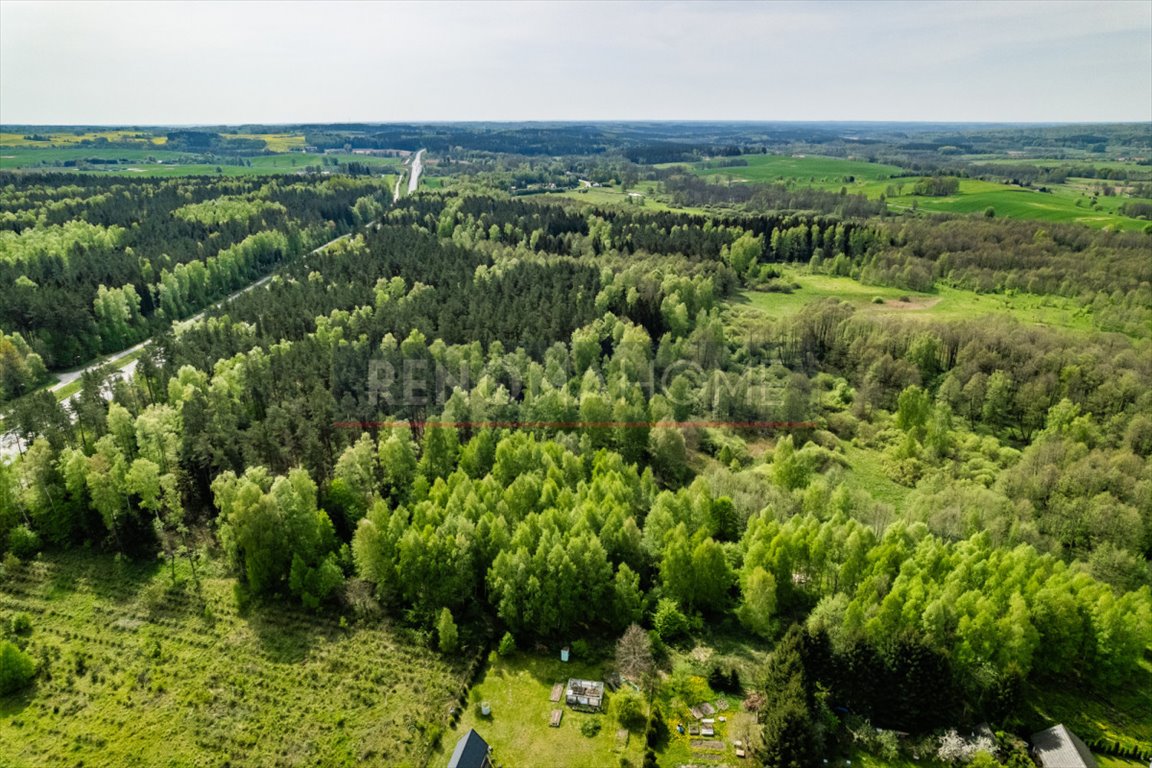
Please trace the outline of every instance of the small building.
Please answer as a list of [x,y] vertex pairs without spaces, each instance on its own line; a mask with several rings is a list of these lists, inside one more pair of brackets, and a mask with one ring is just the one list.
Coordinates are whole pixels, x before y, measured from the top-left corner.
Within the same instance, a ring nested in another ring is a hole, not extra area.
[[1031,739],[1033,755],[1042,768],[1098,768],[1098,763],[1084,742],[1061,723],[1053,727],[1034,734]]
[[491,756],[491,749],[486,742],[474,729],[470,729],[465,735],[460,738],[448,763],[448,768],[494,768]]
[[568,681],[566,692],[566,703],[574,709],[593,711],[599,711],[602,707],[604,696],[604,683],[600,681],[592,681],[573,678]]

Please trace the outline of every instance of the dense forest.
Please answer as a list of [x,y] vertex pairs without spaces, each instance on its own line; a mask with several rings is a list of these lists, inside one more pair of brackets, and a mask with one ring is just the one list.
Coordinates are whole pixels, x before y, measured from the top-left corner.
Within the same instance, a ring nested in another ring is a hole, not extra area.
[[348,232],[379,215],[386,192],[380,181],[342,178],[281,181],[273,179],[226,180],[199,178],[164,181],[76,176],[21,174],[6,177],[0,190],[0,282],[11,288],[0,299],[0,324],[13,337],[4,342],[0,373],[6,397],[22,394],[40,380],[38,369],[75,366],[103,352],[117,352],[248,284],[283,261]]
[[[323,614],[363,594],[406,625],[437,633],[442,648],[501,637],[522,647],[579,637],[614,638],[639,623],[663,653],[713,628],[775,649],[764,668],[740,682],[756,694],[764,760],[773,765],[811,765],[841,738],[844,713],[911,735],[984,722],[1019,731],[1027,692],[1070,685],[1097,693],[1129,682],[1152,644],[1152,274],[1148,235],[998,219],[901,217],[862,197],[781,186],[724,186],[672,172],[661,183],[681,205],[734,204],[708,214],[634,210],[547,197],[524,199],[470,185],[407,197],[390,206],[376,180],[184,180],[163,182],[26,175],[4,179],[0,279],[14,288],[0,299],[0,393],[15,398],[56,368],[157,335],[128,381],[85,375],[71,416],[50,397],[22,398],[11,415],[37,437],[17,463],[0,466],[0,545],[12,566],[37,554],[84,546],[196,568],[204,551],[216,552],[239,578],[245,599],[289,602]],[[944,317],[871,312],[833,296],[809,302],[790,315],[756,312],[740,305],[744,295],[788,295],[785,267],[906,291],[1062,297],[1090,316],[1088,331],[1038,325],[1004,314]],[[274,269],[273,279],[184,327],[172,324]],[[859,483],[862,455],[879,480]],[[539,151],[563,151],[541,130]]]

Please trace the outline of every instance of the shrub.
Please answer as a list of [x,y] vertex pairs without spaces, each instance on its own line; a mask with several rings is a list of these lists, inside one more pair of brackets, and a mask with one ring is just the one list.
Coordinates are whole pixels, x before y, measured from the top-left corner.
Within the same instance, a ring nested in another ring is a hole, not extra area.
[[12,634],[17,635],[29,635],[32,631],[32,623],[29,614],[21,612],[16,614],[11,620],[10,627]]
[[510,656],[516,649],[515,639],[511,632],[505,632],[498,645],[498,654],[502,657]]
[[27,526],[22,524],[15,527],[9,532],[8,545],[10,552],[17,557],[23,559],[28,559],[32,557],[40,550],[41,542],[39,535]]
[[586,719],[580,726],[581,733],[585,736],[591,738],[596,736],[600,731],[602,727],[601,723],[599,719]]
[[592,654],[592,650],[591,645],[586,641],[582,639],[574,641],[571,645],[571,650],[575,658],[587,660],[591,658]]
[[644,726],[646,721],[644,701],[638,693],[625,688],[613,695],[610,705],[610,709],[614,718],[624,727],[630,730],[638,730]]
[[458,647],[458,631],[449,608],[443,608],[440,613],[437,625],[437,631],[440,650],[444,653],[454,653]]
[[35,674],[35,664],[33,658],[9,641],[0,641],[0,695],[6,695],[16,691],[28,685],[32,680]]

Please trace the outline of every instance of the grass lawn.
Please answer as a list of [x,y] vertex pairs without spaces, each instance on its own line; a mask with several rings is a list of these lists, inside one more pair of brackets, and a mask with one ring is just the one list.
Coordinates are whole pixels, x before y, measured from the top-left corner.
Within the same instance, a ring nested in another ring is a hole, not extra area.
[[[537,766],[552,768],[602,768],[618,766],[622,756],[638,767],[643,757],[643,734],[631,734],[624,744],[617,734],[620,726],[606,714],[587,714],[574,711],[561,702],[550,702],[550,694],[554,683],[566,683],[569,677],[603,680],[604,665],[573,659],[568,663],[561,662],[558,655],[545,657],[527,652],[517,652],[509,658],[495,658],[473,687],[468,707],[453,730],[445,733],[439,752],[433,755],[429,765],[437,766],[445,764],[460,737],[473,727],[492,747],[497,765],[506,768]],[[582,734],[581,725],[589,720],[601,723],[600,732],[591,738]],[[550,714],[553,709],[563,709],[562,724],[557,728],[549,727]],[[483,701],[490,702],[492,712],[488,718],[479,713],[479,703]]]
[[463,686],[466,660],[448,661],[383,621],[343,626],[333,614],[317,614],[281,605],[254,606],[242,615],[237,611],[233,580],[216,563],[203,564],[199,589],[192,583],[186,562],[178,567],[179,586],[171,587],[169,568],[155,562],[140,564],[79,552],[27,563],[0,581],[0,622],[22,612],[31,616],[30,652],[48,666],[30,689],[0,699],[0,763],[9,768],[54,765],[113,766],[172,766],[425,765],[429,748],[424,734],[447,722],[448,710]]

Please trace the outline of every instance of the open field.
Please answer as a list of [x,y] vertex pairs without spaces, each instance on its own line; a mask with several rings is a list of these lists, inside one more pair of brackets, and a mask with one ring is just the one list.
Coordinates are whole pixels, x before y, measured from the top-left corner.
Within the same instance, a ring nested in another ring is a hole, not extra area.
[[[236,176],[302,172],[308,167],[337,171],[338,166],[353,162],[384,170],[399,167],[399,158],[340,153],[322,155],[288,152],[248,157],[246,165],[181,161],[198,160],[199,156],[187,153],[148,149],[40,148],[0,147],[0,170],[31,169],[78,171],[126,175],[161,177],[199,175],[215,175]],[[94,164],[85,163],[93,159],[107,162]]]
[[595,205],[621,205],[653,211],[673,211],[703,214],[707,212],[700,208],[671,205],[657,198],[657,182],[640,182],[626,191],[617,186],[583,187],[559,193],[560,196]]
[[[1121,215],[1118,209],[1127,201],[1152,202],[1124,197],[1099,197],[1093,202],[1090,187],[1099,182],[1088,179],[1069,179],[1065,184],[1049,185],[1049,192],[975,179],[961,179],[958,194],[945,197],[912,196],[911,191],[918,178],[895,166],[837,158],[810,156],[800,157],[765,155],[744,155],[749,166],[731,167],[708,167],[711,161],[697,163],[692,169],[693,173],[719,181],[727,180],[734,183],[790,183],[830,191],[846,188],[848,192],[876,198],[884,194],[893,210],[906,210],[915,207],[925,211],[963,214],[982,213],[991,206],[998,217],[1060,222],[1074,222],[1098,228],[1109,226],[1127,230],[1143,230],[1150,222]],[[1117,167],[1143,168],[1132,164],[1113,163]]]
[[[1142,230],[1152,222],[1128,217],[1117,212],[1121,205],[1136,198],[1098,197],[1095,209],[1090,197],[1072,183],[1055,186],[1050,193],[992,182],[961,178],[958,194],[944,197],[901,195],[889,198],[889,204],[894,208],[910,208],[915,204],[920,210],[960,214],[981,213],[991,206],[997,217],[1079,223],[1098,228],[1111,227],[1127,230]],[[905,189],[910,190],[914,180],[905,183]]]
[[697,164],[692,172],[702,176],[718,175],[760,183],[778,183],[794,180],[823,188],[849,186],[856,182],[885,180],[908,173],[897,166],[841,158],[813,156],[745,155],[739,158],[747,162],[748,166],[722,167],[707,167],[712,161]]
[[307,144],[303,134],[283,133],[242,133],[238,134],[222,133],[222,137],[228,139],[235,139],[262,140],[266,142],[268,150],[274,152],[286,152],[303,147]]
[[0,750],[5,766],[64,765],[107,766],[160,765],[421,765],[426,755],[426,735],[443,723],[463,683],[464,662],[447,662],[383,622],[348,628],[334,617],[282,606],[254,606],[245,613],[237,612],[233,581],[210,562],[198,588],[192,583],[186,563],[177,568],[181,584],[172,588],[168,566],[136,564],[103,556],[76,554],[25,564],[0,582],[0,616],[6,624],[17,613],[28,613],[33,626],[28,648],[48,667],[31,690],[0,699]]
[[862,314],[945,320],[971,319],[989,315],[1009,316],[1021,322],[1080,331],[1093,330],[1092,314],[1072,300],[1056,296],[985,294],[942,286],[932,293],[919,293],[897,288],[865,285],[851,278],[809,273],[806,269],[784,267],[781,282],[800,285],[790,293],[743,291],[728,306],[757,310],[777,318],[785,318],[795,314],[806,304],[824,298],[836,298],[851,304]]
[[[166,135],[150,135],[149,131],[129,130],[71,131],[35,131],[30,133],[0,132],[0,147],[6,148],[11,146],[34,147],[66,146],[78,144],[83,141],[95,141],[99,139],[120,143],[129,142],[156,145],[164,145],[167,141]],[[49,141],[41,141],[24,138],[30,135],[46,136]]]
[[[444,765],[459,738],[473,727],[492,746],[497,765],[509,767],[534,765],[570,768],[596,768],[619,765],[621,757],[626,757],[635,765],[639,765],[643,754],[643,734],[631,734],[623,746],[617,738],[618,725],[607,713],[589,714],[574,711],[561,702],[550,702],[550,693],[554,683],[566,683],[571,676],[603,680],[603,665],[573,659],[564,664],[557,657],[518,652],[509,658],[497,658],[473,687],[468,706],[454,730],[445,733],[439,753],[433,756],[431,765]],[[581,734],[581,725],[590,719],[601,724],[600,732],[591,738]],[[554,709],[563,709],[562,724],[557,729],[549,726],[550,713]],[[491,715],[485,718],[479,711],[479,703],[491,703]]]

